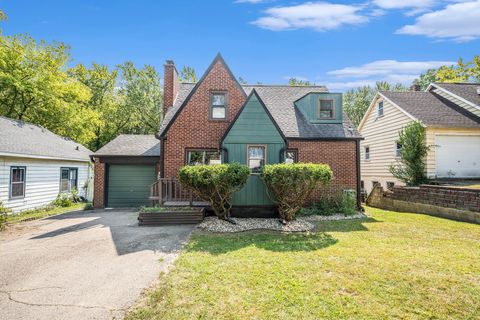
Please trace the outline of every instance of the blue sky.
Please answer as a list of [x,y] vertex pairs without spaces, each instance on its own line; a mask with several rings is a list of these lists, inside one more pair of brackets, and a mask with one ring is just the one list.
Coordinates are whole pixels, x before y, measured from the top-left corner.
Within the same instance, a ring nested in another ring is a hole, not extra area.
[[455,61],[460,57],[471,59],[474,54],[480,54],[480,0],[456,1],[415,0],[311,1],[250,0],[166,1],[140,0],[131,1],[55,0],[34,1],[24,0],[0,0],[0,8],[5,11],[9,19],[2,27],[4,34],[28,33],[37,39],[65,42],[71,46],[73,63],[100,63],[112,66],[130,60],[139,66],[150,63],[163,73],[163,64],[166,59],[173,59],[178,67],[188,65],[194,68],[200,77],[217,52],[221,52],[235,75],[240,76],[252,83],[286,83],[288,78],[293,76],[329,86],[332,91],[340,91],[363,84],[370,84],[378,80],[408,83],[418,74],[428,68]]

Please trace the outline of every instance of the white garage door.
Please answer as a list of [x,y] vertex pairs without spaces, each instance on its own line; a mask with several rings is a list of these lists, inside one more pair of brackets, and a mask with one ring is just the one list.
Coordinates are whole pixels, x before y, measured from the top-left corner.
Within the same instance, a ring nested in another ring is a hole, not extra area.
[[438,177],[450,177],[461,178],[480,177],[480,136],[456,136],[440,135],[436,137],[436,169]]

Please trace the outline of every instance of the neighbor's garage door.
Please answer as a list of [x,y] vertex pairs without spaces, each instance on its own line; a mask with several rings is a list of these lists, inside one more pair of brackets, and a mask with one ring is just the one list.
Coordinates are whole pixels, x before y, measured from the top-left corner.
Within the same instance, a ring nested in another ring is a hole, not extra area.
[[107,195],[107,205],[110,207],[135,207],[149,204],[150,185],[155,181],[155,165],[109,165]]
[[480,136],[465,136],[439,135],[436,138],[436,152],[435,152],[437,163],[436,165],[437,177],[443,177],[468,178],[473,177],[480,177]]

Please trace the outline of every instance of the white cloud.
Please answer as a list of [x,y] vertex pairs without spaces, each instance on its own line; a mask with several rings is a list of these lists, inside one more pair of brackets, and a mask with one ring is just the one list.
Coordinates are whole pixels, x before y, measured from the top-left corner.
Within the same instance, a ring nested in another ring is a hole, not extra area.
[[402,62],[395,60],[379,60],[358,66],[348,67],[327,72],[330,75],[341,77],[345,77],[358,78],[376,76],[408,75],[417,75],[428,69],[437,68],[443,65],[450,65],[455,64],[455,62],[449,61],[433,61],[417,62],[419,61]]
[[358,25],[369,21],[368,17],[358,13],[364,7],[352,5],[334,4],[327,2],[308,2],[299,5],[278,7],[273,7],[266,10],[266,16],[259,18],[251,23],[263,28],[275,31],[306,28],[317,31],[323,31],[335,29],[345,25]]
[[383,9],[396,9],[417,8],[427,8],[431,7],[435,5],[435,1],[433,0],[373,0],[373,3],[379,7]]
[[480,0],[458,3],[447,5],[444,9],[424,14],[417,18],[414,24],[405,26],[395,32],[398,34],[421,35],[432,38],[453,40],[461,42],[470,41],[480,37]]

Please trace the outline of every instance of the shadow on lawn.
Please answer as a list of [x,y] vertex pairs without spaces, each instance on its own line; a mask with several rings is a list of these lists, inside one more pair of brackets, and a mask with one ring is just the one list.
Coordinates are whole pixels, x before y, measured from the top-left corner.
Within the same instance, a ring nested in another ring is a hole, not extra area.
[[190,242],[187,246],[187,251],[206,252],[216,255],[234,251],[249,247],[254,247],[276,252],[286,252],[313,251],[329,247],[337,243],[337,239],[327,232],[343,232],[368,231],[368,228],[363,224],[368,223],[380,222],[372,218],[365,219],[334,221],[323,221],[317,222],[317,232],[305,233],[283,233],[263,231],[261,232],[250,232],[230,234],[204,235],[199,235],[192,237]]

